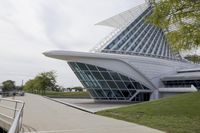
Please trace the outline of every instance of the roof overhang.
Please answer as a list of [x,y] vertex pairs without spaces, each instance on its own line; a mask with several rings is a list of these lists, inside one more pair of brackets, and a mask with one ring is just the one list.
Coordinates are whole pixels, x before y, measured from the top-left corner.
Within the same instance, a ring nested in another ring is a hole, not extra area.
[[165,92],[174,93],[178,93],[191,92],[197,92],[198,91],[192,84],[191,87],[186,87],[172,88],[159,88],[159,92]]
[[138,58],[147,58],[148,60],[148,57],[144,57],[125,55],[112,54],[104,53],[93,53],[83,52],[65,51],[47,51],[49,52],[44,52],[43,54],[48,57],[66,61],[71,62],[77,62],[89,64],[94,65],[118,72],[127,76],[145,85],[152,90],[156,89],[156,88],[149,79],[136,68],[132,65],[130,64],[126,61],[127,59],[132,60],[136,59],[137,60],[141,60]]
[[48,57],[57,59],[62,60],[68,61],[79,58],[97,58],[110,59],[114,59],[121,60],[128,59],[141,60],[143,62],[147,61],[148,62],[153,62],[155,65],[156,63],[159,64],[164,63],[164,65],[168,65],[170,61],[171,62],[177,63],[177,61],[173,60],[168,60],[160,58],[151,57],[147,56],[131,55],[122,54],[106,53],[99,53],[85,52],[69,51],[55,50],[51,50],[53,51],[48,51],[43,53],[44,55]]

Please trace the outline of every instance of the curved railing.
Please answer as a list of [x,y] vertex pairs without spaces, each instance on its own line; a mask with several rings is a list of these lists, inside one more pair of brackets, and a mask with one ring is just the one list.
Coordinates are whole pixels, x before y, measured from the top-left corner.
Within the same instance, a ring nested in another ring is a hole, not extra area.
[[23,111],[25,103],[21,101],[8,99],[2,98],[0,98],[0,120],[4,126],[5,127],[1,127],[5,129],[3,130],[8,130],[8,133],[19,133],[21,131],[22,125]]

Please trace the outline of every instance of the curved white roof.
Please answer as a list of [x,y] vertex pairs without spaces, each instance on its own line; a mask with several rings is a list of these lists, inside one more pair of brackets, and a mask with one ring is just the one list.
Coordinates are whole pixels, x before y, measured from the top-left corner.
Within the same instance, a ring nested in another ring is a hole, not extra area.
[[139,5],[126,11],[114,16],[100,22],[95,25],[102,25],[111,27],[116,28],[120,28],[126,25],[131,22],[135,19],[141,14],[148,8],[148,3],[144,3],[144,4]]

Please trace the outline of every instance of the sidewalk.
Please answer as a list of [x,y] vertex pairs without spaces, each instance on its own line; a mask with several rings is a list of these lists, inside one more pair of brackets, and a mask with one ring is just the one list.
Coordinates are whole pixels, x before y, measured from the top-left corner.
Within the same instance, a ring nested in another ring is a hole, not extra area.
[[25,102],[25,106],[23,124],[23,130],[27,133],[161,133],[163,132],[157,130],[142,126],[135,124],[109,118],[100,116],[75,109],[71,107],[58,103],[37,95],[29,94],[27,94],[23,97],[16,97],[16,99],[21,100]]

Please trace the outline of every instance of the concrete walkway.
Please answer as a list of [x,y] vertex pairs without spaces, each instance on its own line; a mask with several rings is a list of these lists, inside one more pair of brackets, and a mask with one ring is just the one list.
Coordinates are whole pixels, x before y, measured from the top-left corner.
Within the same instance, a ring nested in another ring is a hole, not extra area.
[[112,103],[106,102],[108,103],[100,102],[94,102],[94,100],[92,99],[79,99],[75,98],[77,99],[69,98],[51,98],[51,100],[54,100],[61,103],[78,109],[88,112],[92,113],[96,113],[96,112],[108,109],[112,109],[126,106],[130,105],[132,103],[118,103],[114,102]]
[[163,132],[157,130],[142,126],[135,124],[109,118],[96,115],[81,111],[62,104],[58,103],[37,95],[29,94],[27,94],[23,97],[18,97],[15,99],[21,100],[25,102],[25,106],[23,124],[23,130],[27,133],[31,132],[32,133],[161,133]]

